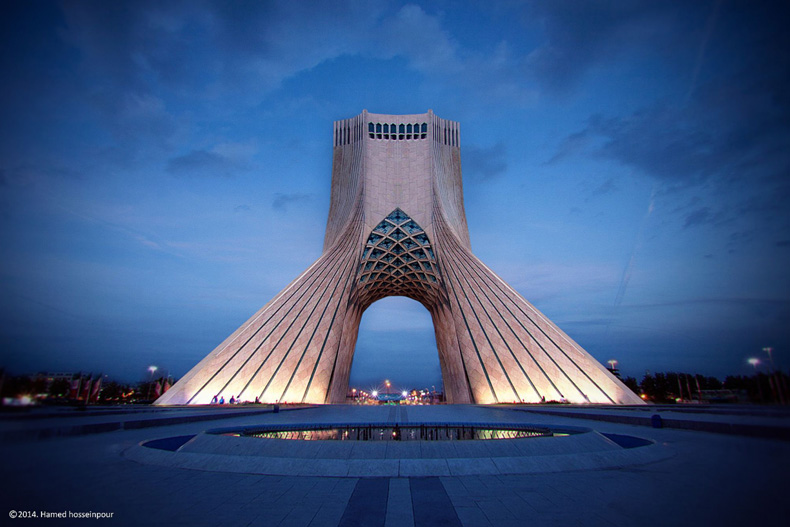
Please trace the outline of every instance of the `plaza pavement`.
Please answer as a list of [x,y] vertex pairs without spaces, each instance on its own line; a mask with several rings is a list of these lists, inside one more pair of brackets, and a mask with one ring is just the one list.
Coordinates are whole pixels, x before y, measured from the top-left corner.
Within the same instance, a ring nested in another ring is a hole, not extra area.
[[[408,407],[407,412],[394,412],[392,407],[325,406],[277,413],[232,414],[242,409],[188,409],[191,420],[210,415],[229,415],[221,420],[201,420],[149,427],[117,428],[109,432],[23,440],[16,435],[1,443],[1,525],[95,525],[388,526],[411,525],[520,526],[565,525],[622,526],[786,525],[790,516],[789,486],[790,442],[777,439],[643,426],[580,418],[572,412],[629,414],[630,410],[546,407],[496,407],[452,406]],[[196,434],[206,429],[268,423],[335,421],[341,422],[400,421],[407,415],[410,422],[427,421],[522,422],[540,425],[590,427],[600,432],[648,438],[671,450],[674,455],[653,463],[612,469],[512,475],[381,478],[275,476],[205,471],[138,463],[123,456],[124,452],[149,439]],[[718,413],[699,408],[700,421],[761,423],[777,430],[789,426],[786,411]],[[116,418],[109,415],[19,419],[4,414],[0,430],[43,429],[58,420],[60,429],[78,430],[81,418],[111,423]],[[112,512],[112,519],[9,518],[10,511],[87,512]],[[162,413],[135,412],[135,420],[162,418]]]

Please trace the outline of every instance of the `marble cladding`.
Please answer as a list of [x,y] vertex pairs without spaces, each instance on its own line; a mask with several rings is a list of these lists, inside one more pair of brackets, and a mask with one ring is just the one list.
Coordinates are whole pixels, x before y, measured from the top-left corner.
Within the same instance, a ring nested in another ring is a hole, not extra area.
[[[215,396],[249,401],[325,403],[345,401],[352,360],[362,313],[383,294],[401,294],[422,302],[432,315],[446,396],[450,403],[478,403],[562,401],[581,403],[640,404],[641,400],[572,339],[494,273],[472,253],[464,208],[460,148],[460,125],[432,114],[390,115],[364,112],[360,115],[334,123],[332,186],[323,255],[157,400],[156,404],[209,404]],[[424,247],[413,247],[395,234],[374,235],[376,227],[397,210],[403,212],[425,234]],[[401,135],[400,125],[426,123],[426,134]],[[385,138],[384,124],[398,131]],[[389,272],[371,273],[379,263]]]

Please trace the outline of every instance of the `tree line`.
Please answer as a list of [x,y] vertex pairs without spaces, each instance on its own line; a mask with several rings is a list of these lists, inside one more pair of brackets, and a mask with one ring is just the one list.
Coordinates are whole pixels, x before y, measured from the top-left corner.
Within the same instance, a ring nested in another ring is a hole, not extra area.
[[172,379],[164,377],[133,383],[128,383],[111,380],[100,374],[97,376],[79,373],[66,377],[60,376],[54,378],[45,374],[29,375],[9,375],[0,369],[0,396],[4,402],[26,399],[28,402],[46,404],[110,404],[143,403],[155,400],[173,384]]
[[728,376],[722,381],[716,377],[677,372],[646,373],[640,382],[633,377],[627,377],[623,379],[624,384],[646,401],[662,404],[693,401],[708,402],[733,402],[763,404],[790,404],[789,394],[790,378],[787,374],[778,371],[768,374],[760,372],[750,376]]

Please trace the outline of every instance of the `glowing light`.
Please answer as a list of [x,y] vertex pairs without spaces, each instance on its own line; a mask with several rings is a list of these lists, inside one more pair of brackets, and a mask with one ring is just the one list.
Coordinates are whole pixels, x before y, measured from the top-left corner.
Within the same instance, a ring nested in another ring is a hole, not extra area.
[[402,395],[405,399],[408,395],[408,392],[404,390],[402,393]]
[[747,361],[749,364],[756,368],[760,361],[758,358],[752,357],[747,360]]
[[377,397],[378,395],[378,391],[374,390],[371,395],[374,397]]

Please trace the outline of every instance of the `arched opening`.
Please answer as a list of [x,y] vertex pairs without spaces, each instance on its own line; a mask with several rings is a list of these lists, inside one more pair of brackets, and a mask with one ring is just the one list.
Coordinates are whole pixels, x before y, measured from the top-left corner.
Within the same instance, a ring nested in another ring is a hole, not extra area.
[[385,379],[391,382],[390,390],[394,393],[399,393],[403,390],[422,390],[435,388],[437,392],[442,392],[442,377],[432,317],[426,308],[417,301],[401,296],[391,296],[375,302],[364,312],[360,325],[349,378],[349,390],[353,388],[368,390],[382,389]]

